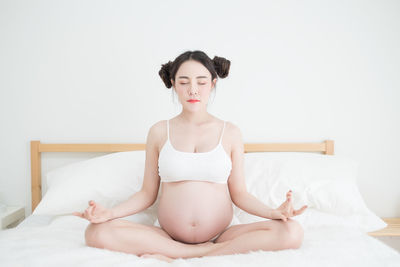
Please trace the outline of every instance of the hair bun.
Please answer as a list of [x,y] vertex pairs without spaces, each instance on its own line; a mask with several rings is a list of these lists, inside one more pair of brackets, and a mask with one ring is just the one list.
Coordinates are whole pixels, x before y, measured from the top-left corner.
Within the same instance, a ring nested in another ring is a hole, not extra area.
[[216,56],[213,59],[214,66],[218,76],[221,78],[224,78],[228,76],[230,67],[230,61],[225,58]]
[[163,81],[167,88],[171,88],[172,87],[170,71],[171,69],[172,63],[170,60],[168,63],[164,64],[162,64],[162,66],[159,72],[159,75]]

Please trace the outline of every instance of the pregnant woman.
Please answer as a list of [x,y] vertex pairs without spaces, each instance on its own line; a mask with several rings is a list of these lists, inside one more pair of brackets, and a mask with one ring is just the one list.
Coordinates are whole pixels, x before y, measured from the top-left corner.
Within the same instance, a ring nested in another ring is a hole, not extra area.
[[[170,262],[174,259],[240,253],[244,253],[254,250],[279,250],[300,247],[303,239],[303,230],[298,222],[289,218],[303,213],[307,206],[295,211],[292,206],[291,191],[287,192],[286,199],[277,209],[269,208],[247,191],[244,174],[244,148],[240,129],[232,123],[221,120],[207,112],[207,106],[210,94],[216,86],[217,77],[224,78],[229,74],[230,61],[221,57],[209,58],[203,51],[187,51],[177,57],[174,61],[163,64],[159,74],[168,89],[173,87],[182,106],[182,112],[175,117],[155,123],[149,130],[146,143],[146,154],[144,178],[141,190],[124,202],[108,209],[93,201],[89,201],[89,207],[83,212],[73,213],[90,221],[85,233],[85,239],[88,246],[135,254],[142,257],[153,257]],[[161,188],[157,222],[152,226],[119,219],[145,210],[156,201],[160,184]],[[241,225],[233,214],[232,202],[241,209],[251,214],[268,219],[268,220]]]

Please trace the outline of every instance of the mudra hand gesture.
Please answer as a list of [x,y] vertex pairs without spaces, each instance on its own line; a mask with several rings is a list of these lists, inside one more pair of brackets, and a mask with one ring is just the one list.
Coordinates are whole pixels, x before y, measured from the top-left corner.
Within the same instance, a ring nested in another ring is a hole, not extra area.
[[287,221],[287,218],[295,216],[302,214],[307,207],[307,205],[305,205],[301,208],[295,211],[292,205],[292,190],[289,190],[286,195],[286,201],[284,202],[276,209],[271,210],[269,216],[270,219],[282,219],[283,221]]
[[101,223],[110,220],[112,217],[111,210],[107,208],[104,207],[98,203],[96,203],[92,200],[89,201],[89,206],[83,213],[79,212],[73,212],[73,215],[78,216],[82,218],[84,218],[88,220],[92,223]]

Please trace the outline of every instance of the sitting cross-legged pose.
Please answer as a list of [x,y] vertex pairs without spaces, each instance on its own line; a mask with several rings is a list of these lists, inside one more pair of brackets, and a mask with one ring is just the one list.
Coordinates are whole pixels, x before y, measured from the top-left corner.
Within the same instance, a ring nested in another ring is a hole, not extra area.
[[[267,206],[247,191],[244,174],[244,146],[240,129],[231,122],[221,120],[207,112],[210,93],[216,87],[217,77],[224,78],[229,74],[230,60],[216,56],[211,60],[204,52],[196,50],[183,53],[174,60],[162,65],[159,74],[167,88],[173,88],[182,106],[182,112],[174,118],[157,122],[150,127],[147,137],[144,178],[141,190],[132,195],[129,199],[109,209],[91,200],[87,209],[83,212],[77,212],[73,214],[91,221],[85,232],[85,241],[88,246],[134,254],[141,257],[151,257],[170,262],[177,258],[185,258],[244,253],[254,250],[271,250],[294,249],[301,247],[304,233],[300,223],[290,218],[304,212],[307,206],[294,211],[292,203],[292,191],[287,192],[285,201],[275,210]],[[140,212],[151,206],[157,199],[160,184],[161,186],[157,220],[153,226],[132,222],[121,218]],[[233,213],[232,202],[243,211],[267,219],[259,222],[241,224]]]

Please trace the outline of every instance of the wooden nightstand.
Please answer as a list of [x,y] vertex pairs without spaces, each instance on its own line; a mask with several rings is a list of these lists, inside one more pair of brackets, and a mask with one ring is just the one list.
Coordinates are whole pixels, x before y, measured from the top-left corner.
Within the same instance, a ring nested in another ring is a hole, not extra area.
[[368,233],[369,235],[374,236],[400,236],[400,218],[382,218],[388,225],[386,228],[373,232]]
[[7,229],[17,226],[25,217],[25,211],[24,207],[18,206],[8,206],[5,212],[4,213],[0,213],[0,230]]
[[382,218],[388,225],[386,228],[373,232],[368,233],[369,235],[374,237],[394,248],[398,251],[400,252],[400,218]]

